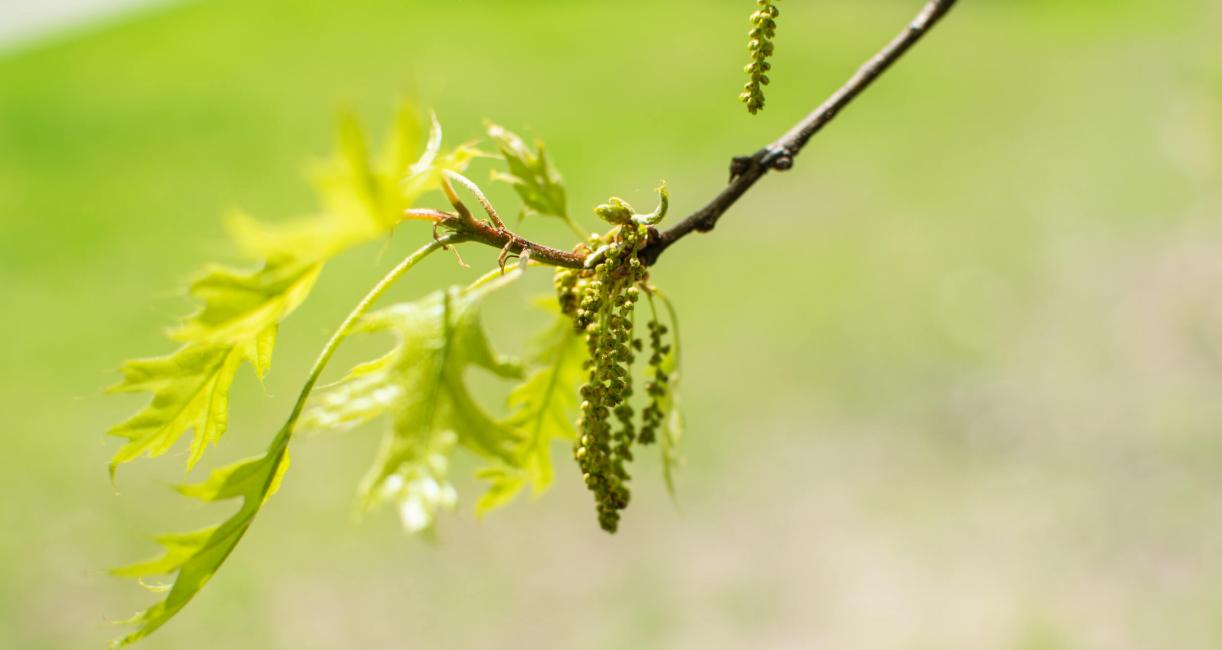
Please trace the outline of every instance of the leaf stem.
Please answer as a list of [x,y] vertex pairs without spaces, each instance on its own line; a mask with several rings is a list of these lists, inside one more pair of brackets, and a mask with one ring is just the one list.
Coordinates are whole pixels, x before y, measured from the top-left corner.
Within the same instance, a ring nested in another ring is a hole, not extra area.
[[461,236],[451,234],[436,239],[406,257],[373,286],[349,313],[325,345],[314,363],[300,392],[284,428],[285,432],[290,432],[300,416],[311,392],[326,366],[342,342],[346,338],[357,321],[368,312],[369,308],[400,278],[428,255],[452,243],[457,243],[462,240]]
[[[350,312],[323,348],[310,371],[287,420],[272,440],[263,456],[214,472],[213,477],[201,485],[222,491],[235,488],[217,488],[209,484],[220,476],[227,481],[234,475],[266,463],[268,468],[257,490],[244,493],[242,508],[219,526],[192,533],[187,537],[203,534],[208,538],[188,557],[178,557],[183,549],[167,544],[167,554],[163,559],[155,561],[152,566],[163,570],[168,562],[177,574],[169,594],[164,601],[138,614],[127,622],[140,626],[137,630],[112,642],[111,647],[118,648],[143,638],[158,628],[187,604],[228,557],[244,535],[267,499],[275,490],[288,465],[287,450],[296,425],[311,392],[338,347],[351,331],[354,325],[392,284],[425,257],[451,242],[462,240],[459,235],[450,235],[433,241],[409,255],[381,279]],[[129,574],[136,568],[135,576],[147,571],[147,564],[126,568]],[[231,498],[239,494],[229,493],[225,498]],[[209,500],[220,500],[214,495]]]

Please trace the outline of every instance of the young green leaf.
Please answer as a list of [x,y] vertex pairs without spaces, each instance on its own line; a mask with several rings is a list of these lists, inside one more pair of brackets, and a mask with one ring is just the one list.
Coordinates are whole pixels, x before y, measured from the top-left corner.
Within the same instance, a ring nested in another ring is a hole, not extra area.
[[536,496],[551,486],[554,475],[551,459],[551,443],[556,439],[573,441],[577,436],[574,421],[579,400],[578,388],[586,378],[582,366],[587,354],[585,345],[574,330],[571,319],[559,313],[557,318],[536,341],[535,349],[527,362],[532,374],[511,392],[508,398],[511,413],[507,421],[519,434],[518,465],[524,469]]
[[306,415],[305,424],[320,427],[349,427],[389,413],[392,426],[384,438],[382,448],[361,489],[361,506],[366,509],[388,501],[397,502],[406,529],[414,531],[430,527],[438,510],[453,504],[453,490],[446,478],[447,454],[457,444],[487,459],[513,463],[515,435],[511,429],[488,416],[470,394],[463,375],[468,367],[478,367],[505,378],[521,378],[521,366],[493,353],[479,318],[481,299],[521,275],[520,270],[486,283],[436,292],[416,302],[391,306],[365,317],[353,332],[390,332],[397,340],[394,350],[378,359],[358,366],[321,398]]
[[661,405],[664,413],[664,425],[660,439],[660,448],[664,481],[668,491],[673,497],[675,493],[675,475],[682,464],[683,459],[680,448],[684,432],[684,421],[677,392],[680,377],[677,352],[671,351],[663,361],[662,368],[670,377],[670,390]]
[[185,345],[170,355],[127,362],[121,369],[124,379],[111,392],[151,392],[154,398],[134,416],[110,429],[109,434],[128,440],[112,458],[111,469],[112,477],[119,465],[146,454],[152,458],[167,452],[188,429],[194,431],[187,461],[188,470],[198,462],[207,446],[216,443],[226,430],[228,417],[228,393],[236,372],[245,360],[250,362],[261,379],[269,367],[279,322],[304,300],[322,267],[280,263],[266,265],[257,271],[244,272],[225,267],[212,267],[192,283],[190,292],[204,303],[202,308],[169,333],[171,338]]
[[[493,179],[510,183],[523,203],[522,216],[532,213],[558,217],[573,225],[568,214],[566,204],[566,193],[562,178],[548,160],[542,142],[536,142],[536,152],[532,152],[523,140],[517,135],[496,124],[488,124],[487,133],[496,145],[507,166],[508,172],[493,171]],[[586,235],[578,230],[578,234],[584,239]]]
[[[382,503],[393,503],[397,508],[403,528],[408,534],[431,530],[440,512],[453,510],[457,503],[457,491],[448,479],[449,460],[457,439],[454,431],[442,430],[419,435],[385,436],[375,467],[395,463],[395,470],[377,483],[366,482],[362,485],[363,507],[367,509]],[[410,427],[412,423],[402,423],[396,418],[394,430],[401,430],[400,426]]]
[[489,482],[489,487],[481,496],[476,505],[475,511],[477,516],[481,516],[512,501],[526,484],[529,479],[524,471],[504,465],[495,465],[479,469],[475,474],[476,478]]
[[423,194],[440,187],[441,179],[446,171],[462,173],[473,159],[490,155],[478,149],[472,142],[464,143],[446,153],[440,150],[442,131],[438,120],[433,115],[430,136],[424,152],[420,157],[407,171],[407,176],[400,181],[400,192],[413,200]]
[[684,420],[680,406],[678,391],[681,377],[680,334],[676,310],[668,297],[655,288],[652,292],[664,305],[669,317],[672,334],[672,350],[663,358],[662,369],[670,378],[668,391],[661,405],[665,424],[660,441],[660,448],[662,461],[664,482],[671,496],[675,496],[675,475],[682,463],[683,459],[679,449],[684,433]]
[[[168,593],[162,601],[139,613],[126,623],[138,626],[135,631],[113,643],[115,647],[128,644],[146,636],[169,620],[189,602],[219,568],[249,527],[263,504],[277,488],[288,466],[288,446],[310,393],[341,342],[347,337],[373,304],[388,288],[421,260],[444,246],[444,241],[433,241],[405,258],[365,295],[327,342],[311,370],[289,416],[263,456],[215,470],[204,483],[178,488],[182,494],[206,501],[215,501],[242,498],[242,505],[234,515],[219,525],[188,533],[163,536],[158,541],[167,549],[162,557],[115,570],[118,575],[140,578],[152,575],[176,573],[172,586],[153,590]],[[157,372],[142,374],[133,370],[132,383],[157,382]]]
[[123,623],[137,626],[135,630],[111,644],[114,649],[129,644],[147,636],[160,627],[185,606],[205,585],[232,551],[251,524],[262,505],[276,490],[289,464],[287,449],[291,426],[287,425],[276,437],[265,454],[214,470],[205,482],[178,488],[181,493],[208,502],[214,502],[241,498],[242,502],[238,511],[219,525],[190,532],[159,536],[156,541],[166,549],[161,557],[112,570],[115,575],[134,578],[140,578],[176,573],[175,581],[168,589],[164,599]]
[[[108,434],[128,440],[112,458],[110,469],[112,478],[118,466],[142,455],[158,456],[169,450],[187,429],[194,429],[188,460],[189,468],[199,459],[207,445],[216,441],[227,428],[228,393],[235,374],[244,360],[251,359],[250,351],[224,345],[188,344],[168,356],[128,361],[121,368],[123,381],[111,388],[112,392],[153,392],[153,400],[134,416],[110,429]],[[265,366],[256,361],[257,368]]]
[[[269,370],[278,324],[307,297],[326,261],[345,250],[389,233],[403,211],[419,196],[437,186],[436,176],[440,169],[463,170],[476,152],[466,145],[450,153],[439,153],[441,131],[435,120],[428,147],[418,158],[407,153],[419,150],[418,126],[409,108],[403,108],[380,161],[371,161],[358,125],[349,115],[341,121],[337,156],[329,163],[319,167],[315,184],[326,210],[322,215],[267,225],[241,214],[230,217],[228,227],[242,252],[265,262],[254,272],[213,265],[192,283],[189,292],[203,303],[199,310],[170,331],[170,338],[186,345],[170,355],[130,362],[122,368],[124,380],[112,390],[119,392],[151,392],[153,400],[130,419],[112,428],[108,433],[128,440],[111,461],[111,470],[144,454],[155,456],[165,453],[189,430],[195,430],[186,467],[193,468],[207,446],[218,441],[227,427],[228,395],[235,373],[245,359],[251,362],[260,378]],[[421,171],[407,184],[399,181],[418,166]]]
[[418,168],[429,168],[440,162],[462,171],[471,157],[438,160],[442,128],[433,118],[429,145],[422,150],[419,139],[419,123],[410,107],[404,106],[396,120],[395,127],[383,148],[384,152],[379,160],[371,160],[364,137],[355,118],[348,113],[341,117],[338,139],[338,152],[331,160],[315,165],[314,183],[327,213],[334,215],[358,231],[384,233],[399,222],[403,210],[411,206],[420,195],[435,188],[436,184],[409,185],[402,182],[404,178],[417,173]]
[[202,308],[168,333],[170,338],[178,341],[235,345],[257,344],[261,335],[265,338],[264,347],[271,348],[276,324],[305,300],[321,271],[321,264],[298,264],[274,261],[253,272],[244,272],[221,266],[213,266],[191,283],[189,293],[202,302]]
[[451,151],[441,151],[441,127],[434,117],[427,146],[421,152],[415,111],[405,106],[397,118],[394,130],[383,146],[384,152],[377,161],[369,159],[364,138],[352,117],[341,118],[336,156],[315,165],[313,177],[315,188],[324,207],[322,214],[278,223],[263,223],[239,212],[228,218],[229,230],[242,251],[251,256],[273,260],[291,260],[303,263],[324,261],[352,247],[386,235],[401,219],[404,210],[411,207],[422,195],[439,187],[438,175],[445,170],[463,172],[473,158],[484,154],[470,144],[463,144]]
[[[588,357],[584,344],[574,330],[570,318],[556,312],[557,318],[536,340],[534,348],[526,364],[531,371],[527,378],[511,391],[507,400],[511,413],[504,423],[515,431],[516,439],[514,458],[511,464],[501,463],[479,470],[476,475],[490,484],[477,504],[476,513],[481,515],[511,502],[529,482],[536,496],[547,490],[555,478],[550,449],[553,439],[574,440],[577,434],[574,419],[579,399],[578,388],[584,380],[583,361]],[[543,306],[554,313],[555,305],[550,301]]]

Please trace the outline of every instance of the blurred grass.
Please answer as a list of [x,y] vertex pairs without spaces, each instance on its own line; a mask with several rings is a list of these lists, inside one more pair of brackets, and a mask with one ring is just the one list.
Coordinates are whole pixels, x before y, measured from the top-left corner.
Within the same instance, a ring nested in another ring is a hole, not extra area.
[[[678,514],[662,494],[652,458],[640,467],[624,532],[610,540],[595,530],[586,496],[566,466],[546,500],[519,504],[482,522],[453,517],[436,548],[401,536],[388,515],[349,525],[350,494],[375,442],[368,433],[304,439],[285,487],[217,580],[146,648],[660,647],[1081,648],[1215,647],[1222,642],[1222,400],[1222,226],[1222,55],[1219,2],[996,2],[964,2],[935,33],[819,138],[791,172],[767,179],[708,236],[690,238],[662,259],[655,274],[684,315],[689,462]],[[218,216],[235,205],[272,219],[311,209],[302,162],[328,151],[336,109],[352,107],[380,132],[399,96],[437,110],[452,142],[478,135],[485,117],[545,137],[578,209],[617,194],[645,203],[658,178],[669,179],[679,213],[697,206],[722,184],[728,155],[753,151],[811,108],[916,10],[909,1],[786,3],[768,109],[752,120],[734,100],[743,61],[744,2],[220,2],[165,8],[0,58],[0,280],[7,449],[0,459],[7,495],[0,517],[0,648],[97,648],[148,596],[103,570],[152,551],[147,535],[214,519],[169,494],[181,456],[132,470],[113,495],[103,470],[112,446],[100,433],[136,404],[99,395],[119,360],[168,350],[157,331],[190,306],[172,293],[202,261],[229,258]],[[232,458],[263,445],[324,336],[379,271],[428,235],[408,226],[390,242],[351,255],[329,268],[313,300],[288,322],[267,389],[240,378],[232,430],[213,458]],[[471,275],[439,257],[398,290],[401,297]],[[505,346],[521,339],[521,307],[507,299],[492,312]],[[540,225],[539,237],[562,244],[563,230]]]

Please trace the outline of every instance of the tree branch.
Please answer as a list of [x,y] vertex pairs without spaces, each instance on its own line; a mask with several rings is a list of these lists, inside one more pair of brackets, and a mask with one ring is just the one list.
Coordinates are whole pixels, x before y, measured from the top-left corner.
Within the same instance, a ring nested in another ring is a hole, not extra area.
[[568,252],[531,241],[517,235],[507,229],[499,229],[480,220],[474,220],[457,228],[456,232],[460,233],[465,241],[475,241],[499,248],[504,252],[519,255],[528,250],[531,260],[557,266],[579,269],[584,265],[585,253]]
[[638,254],[643,264],[652,265],[669,246],[694,231],[705,232],[712,230],[721,216],[762,177],[773,169],[783,171],[791,168],[795,158],[810,139],[899,59],[952,8],[957,0],[929,0],[914,20],[878,53],[859,68],[851,78],[818,107],[776,141],[750,156],[735,157],[730,164],[730,180],[727,186],[706,205],[665,231],[661,232]]
[[[585,253],[568,252],[531,241],[518,235],[507,228],[485,196],[473,182],[460,174],[450,171],[440,177],[442,189],[456,212],[452,213],[428,208],[415,208],[407,210],[403,218],[432,221],[434,225],[434,240],[442,241],[436,229],[443,227],[451,232],[454,243],[474,241],[501,249],[500,264],[503,269],[507,256],[529,254],[531,259],[551,265],[572,268],[582,268],[585,261]],[[449,180],[454,179],[469,190],[476,198],[490,219],[491,223],[476,219],[458,196]]]
[[[651,230],[651,240],[638,254],[642,264],[652,265],[668,247],[692,232],[706,232],[712,230],[721,216],[762,177],[772,170],[784,171],[792,168],[794,160],[811,138],[898,60],[953,7],[957,0],[929,0],[914,20],[879,52],[859,68],[853,76],[818,107],[778,139],[750,156],[735,157],[730,164],[730,180],[727,186],[706,205],[665,231]],[[426,209],[408,210],[409,218],[424,218],[453,231],[457,236],[450,241],[475,241],[502,249],[502,266],[507,255],[528,251],[532,260],[569,268],[583,268],[585,253],[567,252],[533,242],[514,233],[505,226],[474,184],[457,174],[449,174],[474,193],[493,223],[475,219],[457,197],[448,181],[443,180],[443,188],[458,214]]]

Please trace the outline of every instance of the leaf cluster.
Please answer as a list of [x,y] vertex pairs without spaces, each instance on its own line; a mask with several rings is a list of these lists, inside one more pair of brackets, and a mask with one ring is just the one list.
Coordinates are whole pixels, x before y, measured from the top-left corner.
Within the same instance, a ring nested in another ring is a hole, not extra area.
[[[345,115],[340,122],[337,155],[315,167],[314,184],[322,206],[318,214],[270,225],[238,212],[227,223],[238,250],[257,262],[253,268],[210,265],[190,284],[189,293],[200,302],[198,310],[169,331],[169,338],[181,346],[169,355],[130,361],[121,366],[122,379],[112,392],[151,394],[151,400],[131,417],[111,428],[108,433],[125,440],[110,462],[112,479],[119,466],[142,456],[156,457],[170,451],[181,438],[191,433],[186,469],[190,472],[209,446],[217,443],[228,428],[230,390],[238,370],[248,362],[261,380],[268,372],[280,323],[307,298],[326,262],[346,250],[386,235],[399,222],[401,213],[424,194],[436,188],[439,170],[462,170],[480,152],[467,144],[441,152],[441,130],[435,119],[426,145],[419,137],[420,124],[410,106],[399,111],[395,126],[379,157],[370,157],[364,137],[352,116]],[[165,599],[129,620],[137,629],[116,642],[118,646],[140,639],[162,625],[193,597],[228,556],[288,466],[287,450],[297,415],[275,436],[264,455],[215,470],[205,482],[179,488],[180,493],[209,502],[241,498],[242,507],[222,524],[189,533],[160,536],[156,540],[166,549],[163,557],[116,570],[117,574],[133,577],[177,573]]]
[[[529,262],[524,258],[511,270],[494,270],[471,284],[434,291],[418,300],[372,310],[372,305],[395,281],[431,253],[466,241],[461,231],[434,232],[434,240],[403,260],[360,301],[320,352],[290,413],[262,455],[212,470],[205,480],[177,488],[182,495],[207,502],[237,501],[238,510],[219,524],[190,532],[158,536],[161,556],[113,571],[139,580],[170,574],[171,583],[151,588],[166,595],[127,621],[136,629],[114,642],[117,647],[143,638],[170,620],[200,591],[234,549],[289,468],[289,446],[299,428],[346,429],[378,419],[386,422],[380,450],[359,489],[358,506],[363,510],[391,504],[408,532],[432,531],[440,514],[455,507],[459,497],[450,476],[453,455],[461,449],[483,462],[477,474],[489,486],[475,506],[478,514],[506,504],[528,486],[538,495],[553,483],[552,442],[577,440],[575,420],[588,352],[568,319],[552,305],[553,320],[522,361],[495,352],[480,317],[484,299],[523,276]],[[239,369],[249,363],[261,380],[269,371],[279,326],[308,296],[328,261],[350,249],[387,236],[400,222],[424,214],[448,224],[460,222],[459,215],[412,207],[427,193],[441,188],[465,220],[473,219],[449,183],[453,178],[475,194],[496,224],[480,226],[514,242],[477,186],[462,175],[474,159],[489,156],[470,143],[443,150],[440,127],[434,117],[427,140],[415,112],[406,106],[397,116],[390,136],[375,156],[351,115],[340,120],[337,154],[315,167],[313,178],[320,204],[317,214],[270,224],[236,212],[226,222],[238,250],[253,262],[252,267],[209,266],[192,282],[188,292],[199,301],[198,309],[168,332],[180,347],[168,355],[126,362],[116,392],[149,394],[147,405],[108,432],[124,441],[111,461],[111,471],[139,457],[164,455],[188,435],[188,473],[228,429],[230,388]],[[539,145],[532,151],[519,136],[492,124],[487,130],[504,166],[492,178],[511,183],[526,213],[558,217],[580,231],[567,213],[564,183]],[[394,343],[386,353],[354,367],[317,396],[312,391],[339,344],[352,335],[389,335]],[[466,382],[474,370],[514,383],[501,417],[480,404]],[[669,486],[674,445],[662,454]]]

